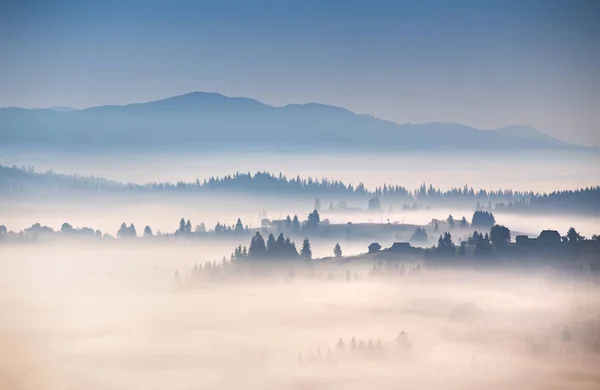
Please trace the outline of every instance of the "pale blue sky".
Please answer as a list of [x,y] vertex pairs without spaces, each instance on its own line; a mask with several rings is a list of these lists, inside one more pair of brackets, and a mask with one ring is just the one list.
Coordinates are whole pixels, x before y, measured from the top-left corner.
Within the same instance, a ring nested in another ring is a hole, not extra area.
[[566,1],[505,0],[449,1],[217,1],[211,2],[103,1],[30,1],[0,0],[0,105],[31,107],[67,105],[79,108],[105,104],[121,104],[152,100],[197,90],[252,97],[273,105],[312,101],[341,106],[354,111],[400,122],[452,121],[487,129],[512,124],[528,124],[563,139],[590,145],[600,145],[600,51],[599,2],[578,0]]

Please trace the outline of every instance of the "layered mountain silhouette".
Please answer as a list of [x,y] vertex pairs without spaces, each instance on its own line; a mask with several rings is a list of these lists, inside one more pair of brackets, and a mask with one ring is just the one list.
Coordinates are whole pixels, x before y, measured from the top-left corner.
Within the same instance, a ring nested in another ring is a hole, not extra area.
[[483,130],[455,123],[398,124],[366,115],[359,115],[342,108],[314,103],[289,105],[281,107],[271,106],[250,98],[230,97],[215,93],[194,92],[156,101],[118,106],[102,106],[79,110],[27,109],[10,107],[0,109],[0,145],[19,147],[23,146],[89,149],[125,146],[157,148],[168,146],[184,146],[197,148],[222,146],[267,147],[334,148],[342,150],[364,149],[368,150],[461,149],[473,150],[482,149],[562,148],[575,147],[527,126],[512,126],[491,130]]

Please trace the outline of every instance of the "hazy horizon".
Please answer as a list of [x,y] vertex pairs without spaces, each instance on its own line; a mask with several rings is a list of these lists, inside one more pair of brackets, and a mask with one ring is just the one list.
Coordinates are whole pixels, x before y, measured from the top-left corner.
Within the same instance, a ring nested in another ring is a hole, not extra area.
[[485,129],[523,123],[570,142],[599,147],[598,116],[600,81],[596,70],[600,62],[597,19],[599,8],[595,3],[582,1],[523,2],[513,1],[491,4],[462,0],[458,3],[436,2],[429,4],[398,2],[325,4],[311,1],[291,6],[269,2],[249,4],[239,1],[198,5],[193,4],[140,6],[134,2],[122,7],[111,1],[92,7],[74,1],[6,2],[0,20],[0,49],[7,54],[0,80],[0,105],[35,107],[65,106],[84,107],[155,100],[196,90],[214,91],[233,96],[249,96],[276,106],[317,101],[401,123],[448,122],[462,123]]
[[600,386],[600,125],[600,1],[572,0],[279,1],[271,0],[169,1],[0,0],[0,7],[0,390],[389,390],[403,388],[423,390],[598,390]]

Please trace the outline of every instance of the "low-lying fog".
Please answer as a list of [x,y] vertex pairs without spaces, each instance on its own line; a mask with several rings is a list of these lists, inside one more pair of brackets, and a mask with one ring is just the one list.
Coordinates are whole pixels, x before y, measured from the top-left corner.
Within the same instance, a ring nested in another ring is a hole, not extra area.
[[[2,389],[283,389],[508,389],[597,389],[600,385],[598,370],[600,346],[600,291],[599,286],[531,271],[518,273],[429,270],[391,280],[371,279],[353,263],[334,267],[335,281],[309,280],[298,276],[292,283],[278,277],[199,283],[193,288],[172,291],[172,272],[179,269],[185,286],[185,269],[203,256],[191,246],[177,245],[145,247],[91,244],[87,246],[0,246],[0,336],[1,340],[0,385]],[[478,308],[476,316],[470,316],[468,310],[456,320],[457,307]],[[347,282],[342,276],[348,268],[363,277]],[[393,344],[401,331],[407,332],[404,340]],[[350,348],[353,337],[365,347]],[[340,337],[344,339],[344,349],[335,347]]]
[[[122,223],[134,223],[140,235],[146,225],[150,226],[154,232],[172,233],[177,229],[180,218],[190,219],[193,228],[202,222],[211,230],[218,223],[232,225],[240,218],[244,224],[250,227],[260,227],[262,218],[277,220],[297,214],[300,220],[305,220],[314,207],[314,199],[297,200],[284,197],[217,196],[209,197],[165,197],[161,199],[145,200],[131,196],[125,200],[105,198],[64,196],[59,198],[17,199],[5,199],[0,206],[0,222],[10,230],[19,231],[37,223],[59,230],[64,221],[76,227],[89,227],[114,235]],[[391,213],[387,210],[381,213],[329,211],[329,198],[320,198],[324,209],[320,212],[321,220],[328,219],[332,224],[351,223],[395,223],[415,225],[426,225],[434,219],[445,220],[451,213],[458,222],[464,215],[470,223],[473,212],[471,209],[443,208],[423,209],[416,211],[404,211],[397,207]],[[497,223],[507,226],[513,231],[537,236],[542,229],[555,229],[564,235],[572,225],[584,236],[589,237],[599,233],[600,218],[596,216],[558,214],[554,215],[536,214],[525,214],[494,212]],[[367,200],[361,203],[349,201],[348,206],[366,208]],[[331,198],[335,205],[340,199]]]
[[418,188],[423,182],[445,189],[467,185],[490,190],[506,189],[547,192],[598,185],[600,181],[600,152],[593,150],[516,151],[512,152],[488,151],[476,152],[470,151],[400,152],[396,154],[384,153],[343,153],[333,150],[329,153],[273,152],[254,152],[235,150],[223,150],[210,153],[181,151],[145,153],[135,149],[129,152],[86,154],[15,150],[0,150],[0,165],[34,166],[38,170],[52,169],[57,172],[85,175],[94,175],[127,182],[143,183],[148,182],[169,182],[202,180],[211,176],[222,176],[242,172],[268,171],[275,174],[282,172],[289,177],[318,178],[326,177],[355,185],[362,181],[369,189],[385,183],[404,186],[410,189]]

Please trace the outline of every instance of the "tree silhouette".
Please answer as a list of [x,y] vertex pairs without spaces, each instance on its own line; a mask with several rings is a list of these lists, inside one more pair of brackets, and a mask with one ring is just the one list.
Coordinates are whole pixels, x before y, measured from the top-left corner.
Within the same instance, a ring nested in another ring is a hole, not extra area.
[[309,239],[307,238],[305,238],[301,249],[300,254],[304,259],[309,260],[312,258],[312,251]]
[[274,254],[276,250],[275,247],[275,243],[276,243],[274,235],[271,232],[268,236],[266,244],[266,250],[269,255],[270,255]]
[[568,230],[567,235],[568,241],[572,243],[575,242],[582,241],[585,239],[574,229],[576,228],[572,227]]
[[[128,234],[127,225],[123,222],[117,232],[117,237],[120,238],[126,237]],[[63,227],[65,227],[65,224],[63,224]],[[63,231],[62,227],[61,230],[62,231]]]
[[285,220],[285,223],[284,228],[289,231],[292,227],[292,221],[289,215],[288,214]]
[[191,222],[188,218],[186,225],[185,223],[185,232],[186,234],[190,234],[191,233],[191,229],[192,225],[191,226]]
[[506,247],[510,241],[511,237],[511,233],[508,228],[502,225],[495,225],[491,228],[490,235],[490,240],[494,248],[499,249]]
[[137,232],[135,227],[133,223],[132,222],[128,228],[128,236],[132,237],[136,237],[137,236]]
[[342,251],[340,246],[337,242],[333,250],[335,258],[341,258],[342,256]]
[[206,227],[204,223],[202,221],[201,224],[196,226],[195,231],[197,233],[206,233]]
[[450,232],[446,232],[438,238],[438,245],[436,249],[439,254],[445,256],[454,256],[456,252],[455,249],[455,245],[452,240]]
[[411,242],[418,243],[424,243],[428,241],[428,236],[426,232],[425,228],[417,227],[413,233],[410,239]]
[[[72,231],[73,229],[72,225],[69,225],[71,224],[64,222],[61,227],[61,232],[63,233],[67,233]],[[122,226],[123,226],[127,227],[123,224]]]
[[377,197],[370,199],[368,202],[368,209],[371,210],[376,211],[381,209],[381,203],[378,197]]
[[309,214],[307,219],[306,226],[307,229],[316,229],[318,226],[320,222],[320,217],[318,212],[315,208],[312,213]]
[[300,223],[297,215],[294,215],[292,222],[292,228],[294,231],[298,231],[300,228]]
[[150,227],[151,226],[146,226],[144,229],[144,236],[153,236],[153,233]]
[[237,234],[242,234],[244,231],[244,227],[240,218],[238,218],[235,227],[234,232]]
[[452,215],[450,214],[447,219],[447,222],[451,230],[452,229],[455,227],[455,221]]
[[184,218],[182,216],[181,220],[180,218],[179,227],[177,231],[176,230],[176,234],[185,234],[186,230],[186,222]]
[[469,224],[464,216],[463,216],[460,222],[460,228],[468,228],[469,226]]
[[7,229],[5,225],[0,225],[0,235],[6,235],[7,233]]
[[474,230],[472,237],[469,238],[470,243],[475,246],[475,256],[487,256],[491,254],[492,248],[490,238],[486,232],[485,236],[478,232]]
[[267,250],[266,245],[264,239],[260,233],[256,231],[256,234],[252,237],[250,245],[248,249],[248,255],[253,258],[264,258]]
[[473,215],[472,219],[471,226],[476,227],[486,227],[491,228],[496,222],[495,218],[491,212],[487,211],[476,210]]
[[314,205],[314,209],[318,211],[321,211],[321,203],[319,199],[320,198],[316,198]]

